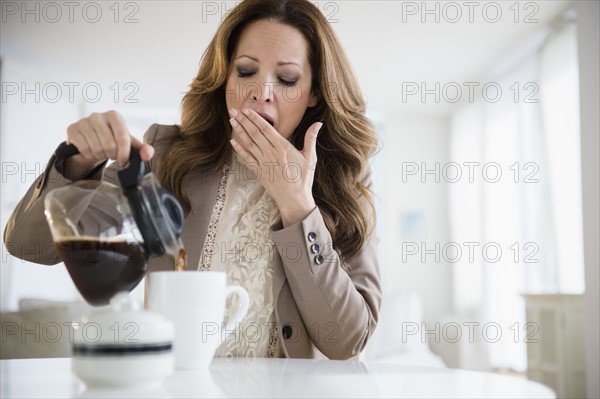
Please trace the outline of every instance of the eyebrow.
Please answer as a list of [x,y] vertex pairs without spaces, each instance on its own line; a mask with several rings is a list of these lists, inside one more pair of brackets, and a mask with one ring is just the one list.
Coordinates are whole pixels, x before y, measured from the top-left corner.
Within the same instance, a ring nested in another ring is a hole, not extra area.
[[[301,66],[299,63],[292,61],[281,61],[277,62],[278,67],[279,66],[286,65],[295,65],[301,68]],[[236,60],[244,57],[249,58],[254,61],[259,63],[259,59],[251,56],[245,55],[241,55],[237,57]]]

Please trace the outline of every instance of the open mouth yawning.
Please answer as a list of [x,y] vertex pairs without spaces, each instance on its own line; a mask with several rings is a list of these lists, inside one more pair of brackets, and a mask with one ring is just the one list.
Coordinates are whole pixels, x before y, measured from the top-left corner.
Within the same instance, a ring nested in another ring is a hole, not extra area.
[[274,119],[269,115],[265,113],[261,112],[256,112],[272,126],[274,126]]

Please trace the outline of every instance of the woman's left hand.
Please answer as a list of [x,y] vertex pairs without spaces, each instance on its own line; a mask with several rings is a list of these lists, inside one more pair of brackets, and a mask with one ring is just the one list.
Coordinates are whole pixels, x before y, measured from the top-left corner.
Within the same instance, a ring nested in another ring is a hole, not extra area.
[[231,142],[234,149],[249,166],[256,169],[258,179],[276,202],[279,208],[284,228],[302,221],[315,207],[315,203],[312,193],[312,188],[317,160],[316,149],[316,141],[318,132],[323,124],[319,122],[312,124],[306,132],[303,150],[299,151],[287,140],[276,131],[269,123],[253,110],[247,109],[240,110],[232,109],[230,122],[233,129],[233,138]]

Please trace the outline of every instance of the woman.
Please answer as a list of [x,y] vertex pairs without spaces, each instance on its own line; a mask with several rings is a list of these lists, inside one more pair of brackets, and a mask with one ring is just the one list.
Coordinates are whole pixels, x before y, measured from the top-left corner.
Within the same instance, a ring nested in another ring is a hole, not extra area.
[[[186,217],[182,238],[187,250],[190,269],[227,271],[229,284],[240,284],[250,292],[251,308],[236,334],[230,334],[216,353],[220,356],[255,356],[346,359],[361,353],[376,326],[381,297],[374,231],[375,221],[368,161],[376,147],[376,134],[364,114],[365,104],[339,42],[323,15],[307,0],[245,0],[227,15],[206,51],[198,73],[182,103],[182,126],[152,125],[144,136],[144,144],[130,135],[121,116],[113,111],[89,116],[69,126],[66,139],[82,153],[61,163],[53,159],[46,174],[36,181],[12,215],[5,232],[5,244],[13,255],[39,263],[53,264],[61,261],[52,246],[39,252],[22,250],[29,242],[52,242],[43,213],[43,198],[48,191],[78,179],[101,179],[102,167],[109,158],[123,165],[128,158],[131,144],[139,150],[150,171],[158,175],[162,185],[175,194],[184,206]],[[151,260],[150,270],[172,268],[172,260],[165,257]],[[104,172],[104,179],[114,181],[114,174]]]

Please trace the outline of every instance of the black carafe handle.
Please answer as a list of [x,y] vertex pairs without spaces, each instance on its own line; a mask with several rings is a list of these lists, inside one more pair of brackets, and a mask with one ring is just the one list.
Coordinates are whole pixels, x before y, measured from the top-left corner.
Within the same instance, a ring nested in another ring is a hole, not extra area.
[[[150,256],[159,256],[165,253],[166,249],[162,241],[151,220],[152,216],[152,210],[147,208],[140,185],[144,177],[145,172],[145,168],[140,156],[139,151],[132,146],[127,167],[118,171],[118,176],[123,192],[127,199],[135,221],[142,235],[146,252]],[[165,210],[166,220],[162,221],[168,223],[177,238],[179,238],[183,230],[184,214],[183,210],[179,202],[173,194],[163,188],[159,188],[158,194],[160,199],[160,203]],[[56,159],[65,159],[80,153],[76,145],[63,143],[55,152]]]

